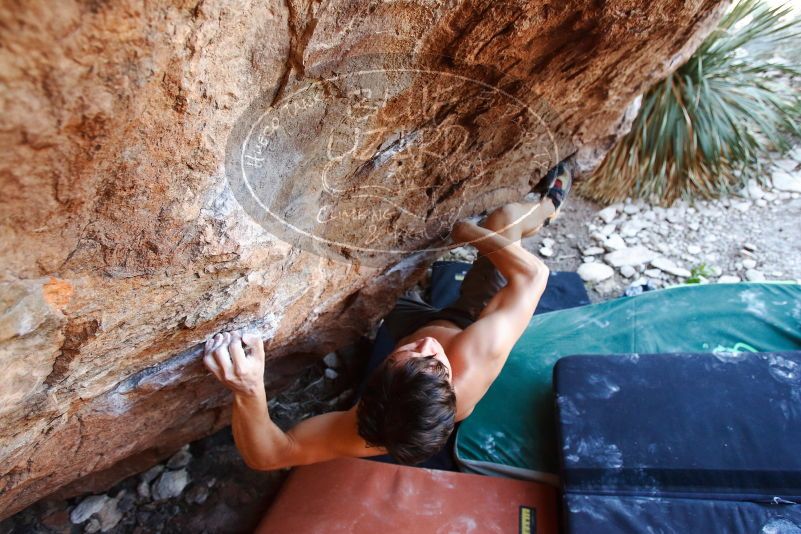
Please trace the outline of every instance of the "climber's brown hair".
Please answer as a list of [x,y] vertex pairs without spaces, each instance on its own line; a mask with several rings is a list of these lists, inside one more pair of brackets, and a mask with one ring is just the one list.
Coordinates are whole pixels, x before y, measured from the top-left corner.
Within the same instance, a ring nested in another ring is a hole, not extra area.
[[371,446],[382,446],[400,463],[408,465],[419,464],[437,452],[445,445],[455,425],[456,400],[454,391],[449,379],[449,370],[442,362],[432,356],[409,358],[397,363],[389,359],[369,379],[357,408],[358,434]]

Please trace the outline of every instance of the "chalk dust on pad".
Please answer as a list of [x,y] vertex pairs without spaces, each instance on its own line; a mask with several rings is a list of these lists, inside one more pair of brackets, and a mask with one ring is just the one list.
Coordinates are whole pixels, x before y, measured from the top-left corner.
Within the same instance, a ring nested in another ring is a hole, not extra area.
[[564,447],[565,451],[565,458],[568,463],[577,464],[580,462],[585,466],[588,462],[595,463],[599,466],[618,468],[623,466],[623,458],[622,453],[617,445],[608,443],[600,438],[581,439],[578,443],[567,442]]
[[575,424],[581,422],[582,413],[576,406],[572,399],[568,397],[560,395],[557,395],[556,402],[560,412],[562,421],[566,424]]
[[759,317],[765,317],[769,311],[766,304],[764,301],[765,295],[755,290],[745,290],[740,295],[740,299],[746,306],[747,311]]
[[769,372],[775,379],[793,386],[801,386],[801,365],[793,361],[787,359],[779,355],[771,354],[767,354],[763,356],[766,360],[769,366]]
[[795,523],[786,518],[780,518],[778,519],[773,519],[763,526],[759,534],[801,534],[801,525]]
[[595,398],[606,399],[611,398],[616,393],[620,391],[620,386],[612,383],[609,378],[601,375],[590,375],[588,378],[589,385],[591,386],[587,394]]

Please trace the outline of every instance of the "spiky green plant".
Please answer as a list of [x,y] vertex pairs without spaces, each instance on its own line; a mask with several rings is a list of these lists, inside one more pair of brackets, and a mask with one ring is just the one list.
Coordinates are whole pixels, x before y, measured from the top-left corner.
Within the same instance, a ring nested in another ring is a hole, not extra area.
[[[752,176],[763,182],[758,166],[759,155],[771,148],[786,150],[788,136],[801,133],[798,122],[801,111],[801,92],[792,86],[792,79],[801,75],[801,69],[795,49],[801,46],[801,18],[789,18],[791,7],[772,8],[757,0],[740,0],[724,17],[717,28],[702,44],[690,60],[644,95],[641,108],[630,132],[615,145],[597,171],[579,186],[584,195],[606,203],[631,196],[667,204],[679,198],[709,198],[737,190]],[[796,56],[788,60],[779,54]]]
[[713,276],[713,272],[711,268],[706,265],[704,262],[692,268],[690,277],[685,280],[685,284],[700,284],[704,279],[708,279]]

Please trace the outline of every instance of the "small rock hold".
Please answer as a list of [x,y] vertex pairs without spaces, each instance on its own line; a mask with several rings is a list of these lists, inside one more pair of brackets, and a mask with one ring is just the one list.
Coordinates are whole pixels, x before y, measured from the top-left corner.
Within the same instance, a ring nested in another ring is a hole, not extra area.
[[740,202],[732,204],[732,207],[737,210],[742,212],[746,212],[747,211],[751,208],[752,204],[750,201],[742,201],[744,202]]
[[101,510],[107,502],[111,500],[107,495],[93,495],[85,498],[73,509],[70,515],[70,521],[74,524],[80,524],[82,523]]
[[607,236],[598,231],[595,231],[590,233],[590,238],[591,238],[596,241],[603,242],[606,238]]
[[84,532],[91,534],[97,532],[101,529],[101,524],[98,518],[92,518],[87,524],[84,529]]
[[643,221],[637,218],[632,218],[632,219],[622,224],[620,229],[620,233],[625,237],[631,237],[635,236],[643,229],[645,225]]
[[[775,166],[780,169],[790,172],[794,171],[799,164],[799,162],[794,159],[782,159],[774,162]],[[796,151],[798,150],[796,147]]]
[[783,170],[775,170],[772,175],[772,182],[775,189],[786,192],[801,192],[801,176],[794,175]]
[[642,246],[635,246],[637,247],[626,248],[609,253],[604,256],[605,261],[614,267],[621,267],[625,265],[629,265],[634,266],[648,263],[656,257],[656,253]]
[[325,370],[324,374],[326,378],[330,380],[335,380],[338,376],[338,372],[333,369],[329,368]]
[[332,352],[325,355],[323,361],[326,366],[330,368],[338,368],[340,365],[340,360],[338,355],[336,352]]
[[756,266],[757,262],[751,258],[747,258],[742,261],[743,268],[748,269],[754,269]]
[[652,266],[664,272],[680,277],[687,277],[691,276],[691,272],[686,269],[676,266],[670,259],[663,257],[656,257],[651,262]]
[[584,263],[579,267],[577,271],[580,277],[586,282],[591,282],[596,283],[607,279],[613,276],[614,272],[612,268],[602,263],[592,262],[594,263]]
[[192,455],[189,451],[189,446],[187,445],[177,452],[169,459],[167,463],[167,468],[175,470],[184,467],[189,464],[192,459]]
[[546,246],[542,246],[539,250],[540,255],[547,258],[553,256],[554,252],[552,248]]
[[594,246],[592,246],[582,251],[582,255],[585,256],[593,256],[603,254],[605,251],[605,249],[600,247]]
[[696,245],[688,245],[687,250],[689,254],[695,255],[699,254],[702,250],[700,246]]
[[190,488],[185,497],[187,502],[197,504],[203,504],[207,500],[209,493],[208,487],[204,484],[193,484]]
[[151,496],[149,483],[145,480],[141,480],[137,487],[137,493],[141,498],[149,500]]
[[547,247],[552,248],[555,244],[555,240],[551,238],[543,238],[542,243],[543,247]]
[[619,286],[613,278],[608,279],[603,281],[595,286],[595,290],[601,294],[617,293],[621,290]]
[[653,269],[646,269],[644,272],[645,275],[650,278],[655,279],[661,278],[663,275],[661,270],[656,268],[651,268]]
[[141,479],[146,482],[149,483],[156,479],[164,470],[166,466],[159,464],[154,466],[145,472],[141,475]]
[[756,245],[753,244],[749,242],[746,242],[742,244],[743,249],[744,249],[751,252],[755,252],[757,249]]
[[[628,287],[630,288],[644,286],[648,284],[648,279],[645,277],[640,277],[633,281]],[[630,295],[626,294],[628,295],[626,296],[632,296]],[[642,290],[640,290],[641,294]]]
[[102,509],[98,512],[97,517],[99,520],[101,532],[107,532],[116,526],[122,518],[123,514],[118,507],[119,500],[125,495],[123,491],[118,498],[108,500],[104,505]]
[[622,237],[618,234],[612,234],[602,242],[603,247],[610,252],[617,251],[621,250],[626,248],[626,244]]
[[134,494],[127,492],[123,490],[117,498],[117,508],[124,514],[131,510],[135,507],[136,503],[136,498]]
[[750,179],[744,191],[746,195],[753,199],[762,199],[765,193],[755,179]]
[[151,489],[151,493],[154,500],[159,501],[179,496],[189,482],[189,476],[185,468],[177,471],[165,471],[153,485]]
[[623,211],[627,214],[632,215],[638,213],[640,210],[640,206],[637,204],[627,204],[623,207]]
[[630,278],[634,276],[637,272],[632,266],[628,265],[625,265],[620,268],[620,274],[626,278]]
[[765,276],[761,271],[754,269],[748,269],[745,274],[746,279],[749,281],[765,281]]
[[610,223],[615,217],[617,213],[617,209],[614,205],[600,210],[596,215],[603,220],[606,224]]

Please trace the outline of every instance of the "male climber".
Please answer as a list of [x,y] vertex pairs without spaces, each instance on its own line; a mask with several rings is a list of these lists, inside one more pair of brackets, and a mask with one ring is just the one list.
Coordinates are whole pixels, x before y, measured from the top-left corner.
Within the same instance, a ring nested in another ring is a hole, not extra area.
[[206,342],[204,364],[234,394],[232,428],[236,444],[248,466],[263,471],[324,461],[340,457],[363,457],[390,453],[401,464],[416,465],[442,449],[457,422],[467,417],[501,371],[513,347],[526,328],[546,286],[549,270],[539,259],[521,247],[520,238],[532,235],[556,216],[572,182],[569,175],[560,164],[549,175],[549,187],[540,202],[509,204],[492,212],[478,224],[464,221],[455,224],[451,234],[454,244],[472,244],[480,253],[464,280],[458,300],[440,311],[414,299],[402,298],[384,321],[397,344],[379,368],[370,376],[358,404],[350,410],[331,412],[304,420],[285,433],[270,420],[264,384],[264,349],[260,336],[234,332],[217,334]]

